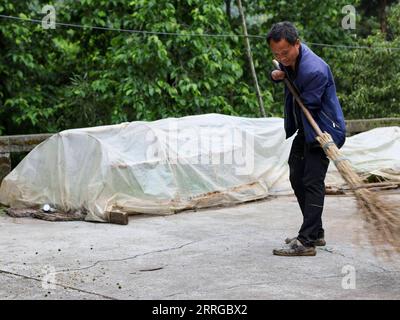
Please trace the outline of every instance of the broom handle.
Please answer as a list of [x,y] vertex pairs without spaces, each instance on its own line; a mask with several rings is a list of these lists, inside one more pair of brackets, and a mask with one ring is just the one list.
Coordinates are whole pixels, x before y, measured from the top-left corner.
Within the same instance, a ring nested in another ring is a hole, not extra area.
[[[313,128],[318,136],[322,136],[322,132],[318,125],[313,118],[311,114],[308,110],[304,105],[299,96],[293,85],[289,79],[285,77],[284,81],[286,85],[292,94],[302,110],[310,124]],[[273,62],[274,65],[277,70],[281,70],[278,61],[274,59]]]

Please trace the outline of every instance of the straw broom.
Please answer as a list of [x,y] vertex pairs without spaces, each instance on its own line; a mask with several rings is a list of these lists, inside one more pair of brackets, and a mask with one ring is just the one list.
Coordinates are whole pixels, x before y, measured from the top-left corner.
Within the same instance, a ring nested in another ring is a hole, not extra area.
[[[285,84],[293,95],[317,135],[316,139],[320,144],[328,158],[333,161],[336,167],[343,178],[348,184],[356,197],[358,206],[363,218],[366,222],[369,233],[369,239],[377,254],[383,253],[389,256],[395,252],[400,253],[400,206],[396,206],[386,202],[375,193],[362,186],[363,182],[359,175],[353,169],[349,160],[342,155],[332,138],[327,132],[322,132],[318,125],[313,118],[311,114],[302,102],[296,89],[288,78],[284,78]],[[279,62],[273,59],[273,63],[276,69],[280,70]],[[385,244],[390,245],[380,251],[376,248]]]

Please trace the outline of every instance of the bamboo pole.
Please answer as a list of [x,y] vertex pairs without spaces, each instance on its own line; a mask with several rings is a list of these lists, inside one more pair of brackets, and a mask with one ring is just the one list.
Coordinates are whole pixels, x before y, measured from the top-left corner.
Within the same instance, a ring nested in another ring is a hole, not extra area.
[[246,22],[245,17],[242,6],[241,0],[237,0],[238,7],[240,14],[242,22],[243,30],[245,37],[246,52],[250,67],[256,91],[257,98],[259,106],[261,116],[266,117],[263,100],[262,97],[259,86],[255,69],[251,52],[250,44],[248,36]]

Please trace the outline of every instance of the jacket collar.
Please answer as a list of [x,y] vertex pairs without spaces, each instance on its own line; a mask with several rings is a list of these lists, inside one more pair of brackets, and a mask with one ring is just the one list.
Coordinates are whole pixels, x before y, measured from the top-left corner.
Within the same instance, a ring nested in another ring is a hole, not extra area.
[[299,67],[302,56],[303,46],[304,45],[300,44],[299,53],[296,60],[295,68],[294,71],[291,67],[287,67],[287,71],[290,76],[292,79],[293,81],[297,76]]

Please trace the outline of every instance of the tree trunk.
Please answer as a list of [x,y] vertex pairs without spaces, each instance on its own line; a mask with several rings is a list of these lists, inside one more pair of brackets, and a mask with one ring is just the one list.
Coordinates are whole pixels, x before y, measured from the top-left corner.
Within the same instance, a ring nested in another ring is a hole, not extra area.
[[379,14],[380,18],[380,22],[381,32],[385,34],[387,33],[387,19],[386,14],[387,0],[381,0],[380,3]]
[[225,0],[226,8],[226,13],[228,17],[229,20],[231,20],[231,0]]

